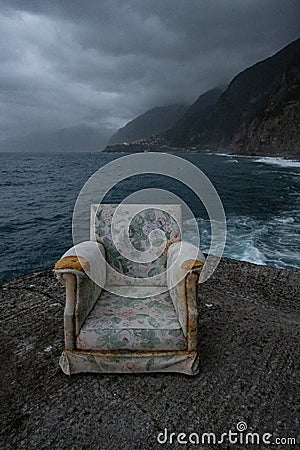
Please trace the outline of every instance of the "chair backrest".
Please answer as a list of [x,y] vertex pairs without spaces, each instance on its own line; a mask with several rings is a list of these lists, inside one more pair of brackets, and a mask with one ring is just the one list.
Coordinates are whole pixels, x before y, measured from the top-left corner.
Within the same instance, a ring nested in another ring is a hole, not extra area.
[[[119,205],[113,204],[92,204],[91,209],[91,218],[90,239],[102,243],[106,251],[107,269],[107,285],[166,285],[166,278],[165,274],[167,258],[167,249],[173,243],[181,240],[181,204],[158,205],[124,204]],[[155,247],[160,249],[159,253],[155,253]],[[151,251],[154,256],[151,258]],[[147,255],[146,259],[142,258]]]

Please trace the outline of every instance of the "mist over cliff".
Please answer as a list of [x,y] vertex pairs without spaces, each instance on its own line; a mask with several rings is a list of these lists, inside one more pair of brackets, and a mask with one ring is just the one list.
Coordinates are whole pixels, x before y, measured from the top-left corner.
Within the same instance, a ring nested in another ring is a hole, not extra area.
[[283,155],[300,157],[299,122],[299,110],[300,94],[299,83],[300,61],[300,39],[297,39],[276,54],[252,66],[235,76],[227,88],[212,107],[205,108],[189,120],[187,113],[183,125],[181,121],[163,135],[169,145],[187,147],[191,146],[249,154]]

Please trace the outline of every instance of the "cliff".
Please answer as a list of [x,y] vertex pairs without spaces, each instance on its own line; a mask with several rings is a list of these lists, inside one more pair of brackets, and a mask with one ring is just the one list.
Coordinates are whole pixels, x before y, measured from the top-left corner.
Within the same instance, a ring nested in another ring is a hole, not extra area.
[[181,129],[176,125],[164,134],[167,144],[190,147],[195,146],[202,150],[205,148],[247,154],[260,154],[293,156],[300,159],[299,144],[299,76],[300,54],[300,39],[298,39],[274,55],[246,69],[235,77],[213,107],[201,111],[195,119],[185,122],[185,127]]
[[225,88],[218,87],[210,90],[200,95],[196,101],[190,106],[182,117],[177,121],[175,125],[160,136],[165,139],[165,141],[178,147],[186,145],[187,142],[193,142],[193,136],[197,129],[199,122],[199,118],[204,117],[211,113],[214,106]]
[[231,143],[232,148],[242,154],[268,155],[279,154],[283,156],[296,157],[300,158],[300,65],[291,65],[283,74],[279,88],[268,99],[267,103],[258,116],[253,119],[249,124],[243,123],[238,131],[234,136]]

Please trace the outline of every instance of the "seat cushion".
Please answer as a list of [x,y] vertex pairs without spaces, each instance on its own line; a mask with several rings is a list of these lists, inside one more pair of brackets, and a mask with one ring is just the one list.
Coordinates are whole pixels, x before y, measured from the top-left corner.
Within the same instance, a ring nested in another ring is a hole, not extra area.
[[[130,297],[113,294],[107,290],[103,291],[100,297],[91,311],[81,329],[76,342],[77,349],[84,350],[182,350],[186,349],[186,342],[171,299],[168,291],[158,295],[153,295],[156,291],[156,287],[127,287],[127,295],[130,288]],[[146,288],[150,296],[146,298],[139,298],[139,294],[143,296]]]

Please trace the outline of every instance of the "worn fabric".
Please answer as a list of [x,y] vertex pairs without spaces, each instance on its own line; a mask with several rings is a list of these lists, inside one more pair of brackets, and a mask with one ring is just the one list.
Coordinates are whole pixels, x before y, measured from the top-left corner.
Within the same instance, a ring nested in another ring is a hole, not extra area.
[[[185,336],[187,336],[188,330],[188,304],[186,281],[186,277],[190,271],[182,269],[182,264],[186,261],[192,259],[197,259],[204,263],[205,258],[202,252],[197,247],[190,243],[182,241],[171,245],[168,251],[167,260],[167,284],[177,315]],[[202,270],[200,269],[193,269],[195,272]],[[190,302],[195,303],[190,300]]]
[[76,341],[76,348],[83,350],[117,350],[121,349],[140,350],[177,350],[186,348],[186,342],[171,299],[168,292],[163,293],[159,295],[153,295],[147,298],[137,298],[137,294],[145,289],[139,287],[131,287],[132,297],[123,297],[104,291],[87,318],[81,329]]
[[[73,344],[65,349],[60,359],[60,365],[65,374],[82,372],[117,373],[148,372],[177,372],[193,375],[199,372],[197,287],[199,270],[182,270],[183,261],[196,259],[205,260],[200,251],[190,244],[181,243],[181,205],[160,205],[163,211],[153,205],[142,205],[146,210],[140,210],[141,205],[123,205],[122,213],[114,215],[117,205],[91,205],[91,242],[80,244],[79,252],[76,245],[75,254],[87,258],[90,265],[90,274],[94,281],[82,271],[69,270],[57,271],[57,276],[69,272],[76,275],[75,292],[73,287],[66,284],[68,291],[67,297],[68,301],[67,309],[70,326],[70,330],[65,329],[65,335],[73,333]],[[64,255],[74,255],[74,247]],[[95,278],[105,290],[94,283]],[[103,263],[105,254],[107,264]]]
[[99,352],[95,353],[82,352],[78,351],[69,351],[65,350],[62,354],[59,363],[64,373],[69,375],[81,372],[108,373],[138,373],[161,372],[177,372],[189,375],[196,375],[199,371],[199,356],[198,352],[158,352],[155,354],[138,352],[114,354],[113,353],[107,354]]
[[[75,326],[75,333],[78,334],[81,327],[96,301],[99,297],[106,282],[106,272],[105,251],[102,244],[90,241],[85,241],[74,246],[67,251],[62,257],[69,256],[83,256],[89,263],[89,271],[87,274],[82,270],[64,269],[54,270],[59,279],[64,274],[73,274],[76,278],[76,301],[74,308],[71,329],[65,329],[65,335],[70,334],[73,329],[73,321]],[[66,325],[70,322],[65,322],[65,328],[71,328]]]
[[[106,259],[109,265],[107,269],[107,284],[136,284],[135,279],[140,277],[146,280],[142,283],[153,285],[166,284],[165,272],[167,259],[167,249],[173,243],[181,240],[181,205],[140,205],[130,204],[121,206],[122,210],[117,210],[120,205],[110,204],[102,204],[100,205],[92,205],[91,239],[103,244],[106,252]],[[120,274],[127,276],[126,282]],[[138,211],[143,206],[144,210]]]
[[[61,259],[67,256],[81,256],[85,258],[89,263],[90,270],[88,274],[93,281],[99,286],[103,288],[106,283],[106,269],[105,250],[102,244],[92,241],[84,241],[72,247],[66,252],[64,254]],[[60,269],[55,271],[57,274],[62,273],[73,273],[80,276],[85,272],[71,269]]]

